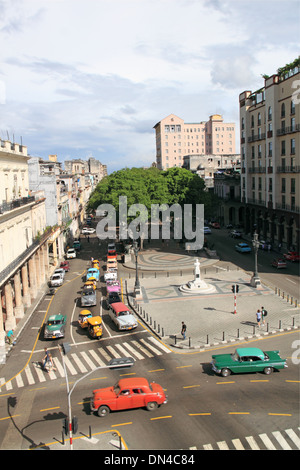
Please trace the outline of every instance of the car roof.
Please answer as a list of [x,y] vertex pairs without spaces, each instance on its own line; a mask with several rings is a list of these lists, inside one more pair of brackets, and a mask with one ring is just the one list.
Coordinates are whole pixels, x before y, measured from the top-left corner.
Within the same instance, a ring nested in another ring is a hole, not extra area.
[[112,303],[111,306],[115,311],[117,313],[121,312],[122,311],[129,311],[129,307],[127,307],[124,303],[120,302],[116,302],[118,303]]
[[135,387],[148,386],[149,384],[148,380],[145,378],[141,378],[137,377],[135,378],[128,378],[120,379],[118,383],[119,383],[120,388],[125,388]]
[[264,354],[262,350],[254,347],[255,348],[237,348],[236,350],[237,354],[241,357],[246,356],[257,356],[263,358],[264,358]]
[[64,318],[64,316],[60,314],[55,314],[57,315],[53,315],[49,316],[48,321],[52,321],[59,320]]

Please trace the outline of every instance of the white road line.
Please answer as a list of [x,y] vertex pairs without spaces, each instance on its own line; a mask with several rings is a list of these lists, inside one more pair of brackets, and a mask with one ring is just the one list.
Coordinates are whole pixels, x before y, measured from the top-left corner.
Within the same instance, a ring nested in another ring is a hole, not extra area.
[[260,449],[254,438],[251,436],[249,436],[245,438],[250,446],[252,450],[260,450]]
[[[73,309],[71,317],[71,321],[70,324],[73,325],[73,320],[74,314],[76,307],[76,300],[75,300]],[[70,332],[73,344],[76,344],[74,339],[72,330],[73,330],[72,326],[71,325]]]
[[88,356],[86,352],[83,351],[79,353],[81,354],[83,358],[89,366],[91,370],[95,370],[97,367],[91,360]]
[[104,349],[98,348],[98,350],[101,356],[103,356],[108,363],[111,359],[112,359]]
[[147,341],[143,339],[139,340],[147,347],[151,350],[157,355],[162,355],[162,352],[161,352],[155,348],[151,345],[146,342]]
[[124,341],[123,346],[124,346],[128,349],[130,353],[138,359],[140,360],[144,359],[144,357],[132,347],[129,343],[125,342]]
[[29,385],[31,385],[35,383],[35,381],[32,374],[28,364],[25,368],[24,370],[28,381]]
[[220,450],[229,450],[227,443],[224,441],[219,441],[221,442],[217,442],[217,444]]
[[285,439],[279,431],[274,431],[272,433],[278,442],[284,450],[292,450],[292,449]]
[[19,387],[23,387],[24,385],[21,375],[22,374],[18,374],[16,377],[17,386]]
[[138,348],[138,349],[149,357],[153,357],[153,355],[140,344],[136,341],[131,341],[132,344],[134,344],[134,346]]
[[106,346],[106,347],[108,350],[113,356],[113,357],[118,358],[122,357],[117,353],[119,352],[116,352],[112,346]]
[[207,445],[203,445],[204,450],[213,450],[213,448],[211,444],[205,444]]
[[149,340],[155,344],[165,352],[167,353],[171,353],[172,351],[169,349],[162,343],[153,337],[151,336],[147,338],[149,339]]
[[233,439],[232,442],[236,449],[237,450],[245,450],[245,449],[240,440],[241,439]]
[[76,369],[75,369],[67,356],[65,356],[64,359],[65,364],[69,371],[70,371],[71,375],[77,375],[77,373]]
[[94,350],[90,350],[89,352],[91,355],[99,365],[100,366],[104,366],[106,365],[99,357]]
[[264,434],[259,434],[259,436],[268,450],[276,450],[276,448],[273,444],[272,442],[267,435],[268,434],[262,433]]
[[65,374],[64,369],[59,360],[57,359],[59,358],[54,357],[53,359],[55,366],[61,377],[65,377]]
[[88,370],[86,368],[75,353],[72,353],[71,355],[74,361],[79,368],[82,373],[88,372]]
[[37,375],[39,382],[41,382],[41,383],[46,381],[46,379],[43,372],[38,364],[34,363],[34,369]]
[[118,344],[116,344],[116,348],[118,348],[121,353],[124,356],[122,357],[127,357],[128,355],[128,351],[126,351],[126,350],[122,345]]
[[285,431],[289,437],[294,443],[299,450],[300,448],[300,440],[296,433],[291,429],[286,429]]

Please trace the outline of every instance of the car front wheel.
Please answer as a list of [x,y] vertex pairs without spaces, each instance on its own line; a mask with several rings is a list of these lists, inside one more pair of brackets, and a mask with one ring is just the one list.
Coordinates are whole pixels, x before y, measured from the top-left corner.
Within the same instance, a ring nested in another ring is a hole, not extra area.
[[148,411],[152,411],[156,409],[157,409],[158,405],[157,402],[149,402],[146,407]]
[[273,368],[271,367],[266,367],[264,370],[264,374],[269,375],[273,372]]
[[231,373],[231,371],[229,369],[225,368],[221,370],[221,375],[224,377],[228,377]]
[[108,406],[103,405],[98,408],[98,412],[97,412],[99,417],[103,417],[107,416],[110,412],[110,410]]

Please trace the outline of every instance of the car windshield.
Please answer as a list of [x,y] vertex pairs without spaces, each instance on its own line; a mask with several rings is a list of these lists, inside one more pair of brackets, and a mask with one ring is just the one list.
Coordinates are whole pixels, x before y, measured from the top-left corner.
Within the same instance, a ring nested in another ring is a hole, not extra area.
[[119,316],[123,316],[128,315],[131,313],[128,311],[122,311],[118,313]]
[[236,352],[231,355],[233,361],[240,361],[240,357],[236,351],[234,351]]
[[118,383],[117,382],[114,386],[114,392],[117,394],[121,393],[120,392],[120,388]]

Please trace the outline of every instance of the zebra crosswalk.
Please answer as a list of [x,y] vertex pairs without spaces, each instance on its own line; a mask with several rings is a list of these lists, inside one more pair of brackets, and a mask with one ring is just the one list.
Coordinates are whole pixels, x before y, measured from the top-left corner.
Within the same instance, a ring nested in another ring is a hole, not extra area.
[[[202,446],[203,450],[300,450],[300,432],[299,434],[300,427],[298,427],[296,431],[292,428],[286,429],[283,431],[275,431],[268,433],[262,433],[256,436],[248,436],[243,439],[233,439],[229,441],[219,441],[214,444],[206,444]],[[192,448],[196,450],[196,447]]]
[[[159,341],[151,336],[149,336],[145,339],[125,341],[119,344],[105,345],[103,341],[99,343],[100,347],[94,349],[76,352],[71,352],[63,357],[68,376],[73,376],[91,371],[101,366],[106,366],[111,359],[130,356],[137,360],[141,360],[170,353],[172,351]],[[41,367],[41,363],[36,362],[32,362],[25,367],[21,372],[12,379],[8,381],[4,377],[0,378],[0,393],[4,391],[10,391],[16,387],[20,388],[25,386],[65,377],[65,373],[61,358],[60,356],[56,357],[53,355],[54,368],[46,372]]]

